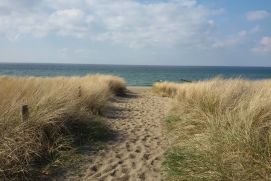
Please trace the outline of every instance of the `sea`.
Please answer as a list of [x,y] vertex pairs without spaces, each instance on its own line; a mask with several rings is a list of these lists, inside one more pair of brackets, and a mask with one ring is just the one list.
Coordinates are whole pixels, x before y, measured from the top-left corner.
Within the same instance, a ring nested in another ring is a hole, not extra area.
[[163,81],[171,81],[176,82],[193,81],[204,80],[213,78],[219,76],[226,78],[240,78],[256,80],[261,79],[267,79],[271,78],[271,67],[239,67],[205,66],[161,66],[139,65],[102,65],[80,64],[52,64],[6,63],[0,63],[0,75],[23,76],[36,76],[47,77],[60,76],[82,76],[90,74],[107,74],[119,76],[124,78],[129,86],[151,86],[154,82]]

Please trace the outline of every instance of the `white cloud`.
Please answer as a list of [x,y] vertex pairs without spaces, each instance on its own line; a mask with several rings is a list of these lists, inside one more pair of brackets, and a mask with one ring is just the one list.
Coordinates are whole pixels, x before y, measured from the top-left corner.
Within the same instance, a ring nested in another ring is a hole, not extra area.
[[79,0],[43,0],[43,6],[45,6],[55,9],[59,10],[60,9],[66,9],[79,8],[83,6],[83,1]]
[[236,35],[231,36],[222,40],[219,40],[214,43],[212,47],[215,48],[226,48],[238,45],[239,44],[242,42],[244,35],[245,37],[246,32],[241,32]]
[[197,33],[204,30],[204,29],[209,23],[207,15],[208,11],[205,9],[196,5],[193,0],[189,5],[188,1],[184,1],[164,2],[149,4],[142,4],[135,1],[101,1],[104,3],[99,3],[95,0],[88,0],[91,6],[90,7],[94,13],[95,20],[89,26],[96,28],[98,23],[100,26],[96,35],[90,37],[95,40],[108,40],[119,43],[127,43],[131,46],[135,46],[143,44],[153,44],[160,43],[169,44],[188,43],[190,39],[194,37]]
[[84,12],[83,12],[79,9],[67,9],[63,10],[58,10],[49,16],[48,22],[48,28],[49,28],[59,34],[64,36],[69,35],[71,35],[79,37],[83,37],[87,32],[88,31],[86,25],[82,20],[84,20]]
[[212,47],[215,48],[227,48],[239,45],[243,43],[246,39],[249,36],[260,31],[260,27],[258,26],[256,26],[248,30],[243,30],[241,31],[236,34],[229,36],[223,39],[216,40],[213,45]]
[[16,39],[28,35],[41,37],[53,33],[63,36],[68,36],[83,37],[95,41],[107,41],[113,43],[119,43],[131,46],[160,45],[169,45],[198,43],[204,41],[201,35],[207,32],[215,22],[209,18],[214,15],[220,14],[225,10],[221,9],[216,10],[207,8],[200,4],[195,0],[178,0],[141,2],[134,0],[49,0],[37,1],[31,0],[11,1],[0,0],[0,10],[5,8],[6,12],[4,16],[0,14],[0,35],[6,36],[10,39]]
[[271,37],[265,36],[264,38],[263,36],[259,43],[259,45],[255,48],[252,49],[252,51],[259,53],[271,53]]
[[264,19],[269,16],[270,16],[270,13],[268,11],[262,10],[257,10],[259,11],[254,11],[248,12],[246,16],[247,20],[252,21],[260,20]]

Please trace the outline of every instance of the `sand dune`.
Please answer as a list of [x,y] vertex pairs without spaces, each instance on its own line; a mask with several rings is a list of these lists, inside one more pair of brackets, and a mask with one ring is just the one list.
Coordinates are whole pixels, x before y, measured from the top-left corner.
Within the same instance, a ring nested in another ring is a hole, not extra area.
[[139,180],[156,181],[163,180],[163,176],[161,168],[162,157],[166,146],[166,140],[162,132],[161,122],[169,109],[169,105],[170,99],[158,97],[151,94],[147,88],[129,88],[133,92],[124,97],[118,98],[113,102],[115,109],[108,113],[108,121],[111,126],[119,135],[115,140],[110,142],[106,149],[102,150],[95,154],[90,156],[89,162],[84,166],[85,170],[81,176],[67,176],[64,180],[119,180]]

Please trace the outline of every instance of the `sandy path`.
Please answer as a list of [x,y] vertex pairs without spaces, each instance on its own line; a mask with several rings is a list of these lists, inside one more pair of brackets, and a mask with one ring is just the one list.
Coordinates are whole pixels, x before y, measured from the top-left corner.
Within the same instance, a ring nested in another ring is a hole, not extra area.
[[132,88],[132,94],[130,94],[126,97],[119,98],[113,103],[115,108],[107,115],[110,115],[108,119],[109,122],[113,128],[119,135],[117,140],[111,141],[105,150],[101,150],[96,154],[91,156],[93,161],[87,166],[85,173],[78,178],[71,178],[67,180],[88,180],[93,181],[98,180],[105,181],[114,180],[118,181],[125,180],[138,181],[136,180],[157,181],[162,180],[161,167],[162,158],[166,143],[162,130],[161,122],[169,108],[169,99],[158,97],[148,93],[148,90],[140,88]]

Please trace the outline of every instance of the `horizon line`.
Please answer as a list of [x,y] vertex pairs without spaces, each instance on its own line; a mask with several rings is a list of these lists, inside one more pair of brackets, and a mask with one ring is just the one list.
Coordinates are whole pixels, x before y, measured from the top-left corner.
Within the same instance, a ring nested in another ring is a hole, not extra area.
[[93,65],[110,66],[151,66],[156,67],[154,66],[160,67],[164,66],[165,67],[249,67],[247,68],[251,67],[266,68],[271,68],[271,66],[256,66],[232,65],[173,65],[155,64],[106,64],[100,63],[102,64],[94,63],[51,63],[39,62],[41,63],[35,62],[0,62],[0,64],[28,64],[47,65],[45,64],[54,65]]

